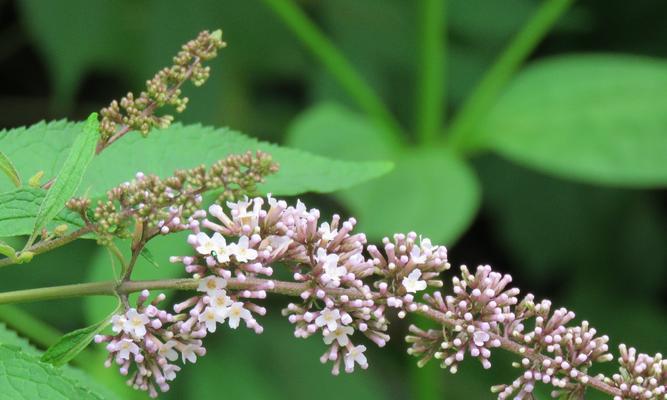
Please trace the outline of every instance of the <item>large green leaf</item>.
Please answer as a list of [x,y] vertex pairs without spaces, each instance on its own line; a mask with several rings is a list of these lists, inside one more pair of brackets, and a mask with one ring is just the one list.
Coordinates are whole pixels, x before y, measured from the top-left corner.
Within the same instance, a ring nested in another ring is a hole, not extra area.
[[396,144],[386,142],[376,126],[362,117],[335,105],[325,104],[316,107],[306,112],[295,121],[288,133],[288,144],[325,155],[353,160],[392,159],[395,163],[395,170],[381,178],[337,193],[359,220],[359,229],[375,239],[398,232],[416,231],[440,242],[450,243],[457,239],[471,223],[479,205],[479,187],[474,173],[464,161],[444,149],[403,149]]
[[[38,211],[41,203],[45,196],[46,192],[44,189],[30,188],[23,188],[0,194],[0,237],[5,237],[21,235],[28,235],[32,233]],[[47,224],[47,228],[51,229],[56,226],[63,223],[71,225],[73,227],[81,227],[83,222],[77,214],[66,209],[57,213],[56,217]]]
[[102,399],[105,398],[81,386],[80,383],[65,376],[62,371],[33,357],[21,351],[19,347],[4,345],[0,346],[0,399],[14,400],[27,399],[61,400],[78,399]]
[[478,126],[478,145],[490,147],[516,162],[563,177],[604,184],[643,187],[667,185],[667,79],[667,62],[643,57],[615,55],[581,55],[561,57],[537,63],[523,71],[506,90],[490,113]]
[[[136,133],[131,133],[94,158],[78,192],[94,197],[102,196],[111,187],[130,179],[139,171],[166,176],[172,175],[175,169],[195,167],[201,164],[210,164],[228,155],[260,150],[271,154],[281,167],[280,173],[268,178],[262,189],[278,195],[292,195],[305,192],[329,192],[345,188],[382,175],[391,169],[391,164],[384,162],[349,162],[335,160],[259,141],[227,128],[216,129],[199,125],[187,125],[175,124],[166,129],[154,131],[147,139]],[[30,127],[0,132],[0,146],[8,152],[18,169],[30,175],[42,169],[47,176],[53,176],[62,162],[62,154],[71,144],[81,125],[63,121],[39,123]],[[4,189],[9,184],[0,182],[0,191]]]
[[81,130],[77,135],[59,172],[51,188],[48,190],[44,199],[41,203],[35,222],[33,238],[52,220],[65,208],[65,203],[75,194],[92,159],[95,153],[95,146],[100,136],[98,128],[99,126],[97,113],[92,113],[83,125]]

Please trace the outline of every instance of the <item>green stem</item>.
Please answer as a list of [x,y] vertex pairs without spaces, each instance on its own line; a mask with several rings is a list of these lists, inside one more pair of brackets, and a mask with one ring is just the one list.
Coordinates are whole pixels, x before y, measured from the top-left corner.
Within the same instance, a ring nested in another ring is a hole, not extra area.
[[434,142],[439,134],[446,110],[446,95],[445,91],[446,81],[445,67],[446,53],[446,0],[420,0],[420,6],[419,75],[417,98],[417,108],[415,112],[417,118],[416,125],[417,137],[422,144],[429,144]]
[[361,108],[381,126],[390,140],[395,141],[403,140],[402,130],[399,124],[375,92],[346,58],[295,3],[290,0],[264,0],[267,6],[271,8],[303,43],[307,48],[325,67]]
[[459,151],[466,151],[474,145],[471,130],[476,122],[489,110],[505,85],[538,44],[546,35],[557,21],[572,4],[573,0],[544,0],[541,6],[518,34],[514,38],[493,65],[486,73],[466,101],[452,123],[450,133],[447,139],[447,143]]
[[[91,225],[87,225],[68,235],[44,242],[40,242],[25,249],[21,252],[29,252],[35,255],[41,254],[50,251],[67,244],[91,232],[95,228]],[[16,261],[9,258],[0,259],[0,268],[3,267],[12,265],[17,263]],[[20,254],[17,254],[17,258],[21,255]]]

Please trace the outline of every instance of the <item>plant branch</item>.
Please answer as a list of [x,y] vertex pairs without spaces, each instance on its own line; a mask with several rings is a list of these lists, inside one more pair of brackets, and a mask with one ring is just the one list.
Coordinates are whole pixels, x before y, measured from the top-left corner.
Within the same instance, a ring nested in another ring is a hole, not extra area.
[[264,0],[267,6],[272,9],[302,42],[313,55],[320,61],[358,105],[382,127],[386,137],[394,142],[403,140],[402,129],[399,124],[373,89],[361,76],[349,61],[292,0]]
[[417,118],[416,122],[417,138],[424,144],[433,143],[437,138],[445,115],[446,107],[446,94],[445,90],[446,82],[445,66],[446,54],[446,0],[421,0],[419,5],[420,11],[420,34],[419,75],[417,99],[415,113]]
[[[114,281],[107,281],[59,286],[0,293],[0,304],[47,300],[96,295],[124,295],[145,290],[195,290],[199,284],[198,280],[190,278],[180,279],[132,281],[118,283]],[[554,360],[500,335],[491,334],[492,339],[498,339],[503,349],[534,361]],[[274,284],[272,289],[266,289],[267,292],[292,296],[298,296],[303,292],[311,288],[311,283],[305,283],[278,281],[270,281]],[[417,309],[415,313],[446,326],[454,326],[461,325],[461,321],[447,318],[444,313],[422,304]],[[227,288],[234,290],[252,289],[260,286],[265,287],[269,280],[256,278],[247,278],[243,280],[233,278],[228,280]],[[621,391],[596,377],[588,376],[586,385],[607,394],[614,396],[622,395]],[[358,299],[363,298],[363,294],[356,289],[336,288],[325,289],[328,295],[339,297],[346,294],[350,299]],[[379,294],[372,294],[378,300],[383,300]]]
[[538,44],[546,35],[561,16],[566,12],[574,0],[545,0],[538,10],[500,55],[491,68],[487,71],[463,105],[452,123],[450,132],[446,142],[457,150],[465,151],[476,144],[471,141],[471,130],[474,126],[474,123],[487,113],[506,84]]
[[[44,242],[40,242],[25,249],[20,253],[27,253],[25,252],[33,253],[33,256],[41,254],[63,246],[93,231],[94,227],[93,225],[87,225],[73,232],[68,235]],[[12,265],[17,264],[17,260],[13,260],[9,258],[0,260],[0,268]],[[21,255],[17,254],[17,258]]]

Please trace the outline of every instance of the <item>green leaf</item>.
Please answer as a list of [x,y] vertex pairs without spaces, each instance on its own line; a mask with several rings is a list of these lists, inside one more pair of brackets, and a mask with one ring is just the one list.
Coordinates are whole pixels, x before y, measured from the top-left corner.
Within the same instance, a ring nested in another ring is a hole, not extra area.
[[16,187],[20,187],[22,184],[20,176],[18,172],[15,167],[11,161],[4,153],[0,151],[0,170],[7,175]]
[[[130,133],[93,159],[80,187],[79,193],[86,193],[92,198],[104,196],[109,188],[131,179],[139,171],[156,174],[163,177],[172,175],[175,169],[189,168],[204,164],[208,165],[228,155],[260,150],[271,154],[281,167],[279,173],[268,178],[262,189],[277,195],[293,195],[306,192],[329,192],[352,186],[381,175],[392,169],[389,162],[352,162],[335,160],[259,141],[227,128],[216,129],[199,125],[187,125],[175,124],[166,129],[155,131],[146,139],[137,133]],[[41,123],[29,127],[0,132],[0,147],[9,149],[18,168],[30,174],[43,169],[47,176],[53,176],[61,162],[60,153],[69,146],[74,137],[72,133],[81,129],[81,124],[58,121],[47,124]],[[0,191],[4,189],[0,181]]]
[[60,366],[65,364],[75,357],[88,346],[95,336],[105,328],[111,322],[108,317],[96,324],[67,333],[57,342],[48,348],[41,358],[41,361]]
[[12,260],[16,260],[16,252],[14,248],[5,242],[1,240],[0,241],[0,255],[3,255]]
[[458,238],[470,224],[479,206],[479,189],[476,177],[470,167],[461,159],[444,149],[429,148],[403,149],[397,145],[385,142],[377,127],[361,116],[350,112],[337,105],[327,104],[317,106],[298,117],[289,130],[287,143],[317,153],[342,157],[355,160],[394,159],[395,169],[381,178],[337,193],[338,197],[349,207],[359,222],[359,230],[365,232],[373,240],[399,232],[417,231],[436,241],[450,244]]
[[159,265],[152,253],[147,247],[145,247],[141,250],[140,254],[144,259],[152,265],[157,268],[159,268]]
[[[0,237],[7,237],[32,234],[35,224],[35,220],[41,204],[46,194],[44,189],[29,188],[26,187],[9,192],[0,194],[0,230]],[[50,230],[61,224],[65,223],[74,227],[79,227],[83,226],[83,222],[78,214],[67,209],[62,209],[53,220],[47,223],[46,227]]]
[[27,399],[59,400],[76,399],[103,399],[103,397],[92,392],[88,389],[81,386],[80,383],[65,376],[62,371],[49,364],[43,363],[32,356],[22,352],[19,347],[2,344],[0,348],[0,399],[10,399],[14,400]]
[[[78,187],[81,182],[85,172],[93,157],[95,152],[95,147],[99,137],[97,114],[93,113],[88,118],[80,133],[77,136],[52,187],[48,190],[46,196],[40,206],[35,222],[33,237],[53,219],[63,209],[66,202],[75,194]],[[35,158],[40,155],[34,155]]]
[[566,178],[602,184],[636,187],[651,187],[667,185],[667,164],[665,160],[667,149],[667,104],[664,100],[667,93],[667,62],[643,57],[624,55],[581,55],[560,57],[538,63],[526,69],[511,83],[487,117],[477,127],[477,144],[488,147],[518,163]]

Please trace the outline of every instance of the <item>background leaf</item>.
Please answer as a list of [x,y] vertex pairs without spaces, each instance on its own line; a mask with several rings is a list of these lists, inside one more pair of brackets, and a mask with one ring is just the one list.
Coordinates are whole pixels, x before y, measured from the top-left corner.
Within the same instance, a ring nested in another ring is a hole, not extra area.
[[47,192],[45,197],[40,206],[35,222],[33,237],[39,233],[61,210],[65,208],[65,204],[76,192],[83,178],[85,172],[94,155],[95,149],[99,136],[97,113],[93,113],[88,118],[85,125],[79,127],[83,129],[77,136],[52,186]]
[[625,55],[580,55],[555,58],[537,63],[523,71],[509,86],[489,115],[478,126],[478,144],[492,148],[512,160],[537,169],[564,177],[596,183],[637,187],[667,185],[667,101],[667,62],[650,58]]
[[22,352],[18,347],[9,346],[2,344],[0,348],[0,399],[33,399],[38,398],[46,400],[91,399],[104,399],[101,395],[96,394],[83,387],[78,383],[64,376],[61,371],[49,364],[43,363],[31,356]]
[[416,231],[437,241],[450,244],[458,238],[470,224],[479,206],[479,187],[474,173],[462,159],[444,149],[434,148],[403,149],[399,146],[381,139],[382,135],[376,126],[361,116],[348,111],[338,105],[324,104],[307,111],[294,122],[288,133],[288,144],[324,155],[334,155],[352,160],[392,159],[395,163],[395,170],[380,179],[337,193],[337,197],[349,207],[351,213],[359,220],[359,229],[375,240],[397,232]]
[[18,172],[9,158],[4,153],[0,151],[0,170],[13,182],[16,187],[20,187],[22,185],[20,176]]
[[[46,190],[42,189],[24,187],[23,188],[0,194],[0,224],[0,237],[6,237],[31,234],[35,225],[35,220],[42,202],[46,194]],[[64,223],[76,228],[83,226],[83,222],[78,214],[67,209],[63,209],[57,214],[55,218],[46,225],[47,229],[52,229],[56,226]]]

